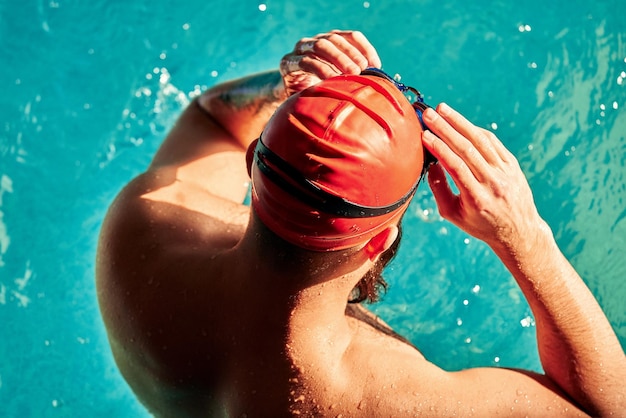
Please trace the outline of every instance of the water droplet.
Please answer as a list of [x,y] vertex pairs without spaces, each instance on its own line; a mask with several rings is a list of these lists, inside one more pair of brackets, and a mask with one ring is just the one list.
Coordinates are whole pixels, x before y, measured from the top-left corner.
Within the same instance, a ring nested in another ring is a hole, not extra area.
[[527,328],[535,325],[534,319],[529,316],[527,316],[520,321],[521,326]]

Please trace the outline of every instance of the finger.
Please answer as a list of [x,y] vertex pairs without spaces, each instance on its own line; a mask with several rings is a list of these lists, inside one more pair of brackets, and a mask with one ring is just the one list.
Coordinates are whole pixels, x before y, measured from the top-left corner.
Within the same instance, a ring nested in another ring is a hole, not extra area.
[[[423,120],[436,136],[432,143],[437,144],[440,142],[445,143],[447,152],[444,153],[441,160],[450,172],[458,170],[463,166],[469,170],[477,180],[482,181],[489,179],[491,168],[486,159],[471,140],[460,133],[445,119],[436,111],[432,109],[426,109],[423,114]],[[462,175],[468,175],[467,170],[462,170],[458,172]],[[493,155],[489,159],[494,159],[495,151],[492,150]],[[467,181],[467,178],[463,178],[462,181]],[[454,163],[454,167],[450,166]]]
[[300,61],[299,65],[303,72],[304,71],[315,75],[322,80],[342,74],[343,72],[334,65],[317,57],[303,56]]
[[443,102],[438,107],[438,111],[446,120],[450,119],[449,123],[460,133],[468,138],[473,139],[472,141],[481,154],[489,163],[498,165],[502,162],[512,164],[516,164],[517,160],[513,154],[509,151],[493,132],[486,129],[475,126],[455,110]]
[[284,56],[281,60],[279,68],[282,76],[284,76],[290,73],[296,72],[301,70],[300,64],[303,57],[304,56],[292,53],[291,53]]
[[437,107],[437,111],[450,125],[454,129],[463,137],[470,141],[476,149],[488,163],[497,163],[502,159],[496,147],[500,141],[490,132],[482,128],[476,126],[455,110],[443,102]]
[[367,60],[367,67],[373,67],[380,68],[382,67],[382,63],[378,54],[374,46],[369,41],[361,31],[345,31],[335,30],[331,33],[336,33],[345,37],[353,46],[357,48],[360,52]]
[[305,72],[311,73],[321,79],[325,79],[331,77],[341,74],[339,70],[335,66],[316,57],[307,55],[300,55],[295,53],[291,53],[284,56],[281,60],[279,67],[281,74],[283,77],[292,73]]
[[325,34],[315,39],[304,39],[297,43],[294,53],[312,57],[328,63],[336,67],[340,73],[357,74],[361,72],[367,65],[367,58],[344,38],[337,34]]
[[363,70],[368,67],[372,66],[380,68],[382,64],[377,52],[373,46],[361,32],[357,31],[351,31],[333,30],[332,32],[320,34],[314,37],[316,39],[326,39],[333,43],[352,61]]
[[515,157],[505,146],[498,138],[494,133],[488,130],[483,128],[482,130],[485,136],[491,143],[498,155],[502,160],[506,162],[510,162],[514,160],[517,161]]
[[314,51],[314,47],[317,40],[315,39],[301,39],[296,45],[294,49],[294,53],[298,55],[303,55],[307,53],[312,52]]
[[[440,165],[442,165],[450,175],[461,195],[475,189],[479,186],[479,181],[472,170],[468,166],[464,160],[445,142],[428,130],[423,132],[422,137],[422,143],[437,159]],[[436,167],[436,163],[431,169]]]

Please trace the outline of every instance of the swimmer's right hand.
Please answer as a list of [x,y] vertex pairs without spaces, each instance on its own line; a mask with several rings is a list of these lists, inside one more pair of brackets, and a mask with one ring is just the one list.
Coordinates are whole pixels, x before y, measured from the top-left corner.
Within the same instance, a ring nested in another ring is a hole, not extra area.
[[282,58],[280,65],[280,70],[284,83],[286,92],[289,96],[316,84],[325,79],[342,74],[358,74],[368,67],[375,67],[380,68],[382,64],[376,50],[362,33],[358,31],[346,31],[335,30],[309,38],[304,38],[297,42],[293,50]]

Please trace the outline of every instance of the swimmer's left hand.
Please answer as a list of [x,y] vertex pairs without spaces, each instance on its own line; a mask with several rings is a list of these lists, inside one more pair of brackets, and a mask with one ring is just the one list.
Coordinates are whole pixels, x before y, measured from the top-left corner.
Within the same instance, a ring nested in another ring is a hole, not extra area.
[[[441,104],[436,110],[430,109],[424,112],[424,120],[430,130],[423,133],[423,143],[438,159],[440,164],[432,167],[429,173],[429,182],[442,217],[450,221],[471,235],[484,241],[495,249],[518,254],[531,250],[544,234],[547,226],[538,214],[529,185],[516,159],[492,132],[474,125],[447,105]],[[442,167],[448,172],[460,193],[456,196],[450,188]]]
[[283,77],[286,93],[291,95],[316,84],[325,79],[342,74],[358,74],[367,67],[375,67],[380,68],[382,64],[376,50],[363,34],[358,31],[346,31],[334,30],[328,33],[320,34],[311,38],[304,38],[297,42],[293,51],[283,57],[280,64],[280,71]]

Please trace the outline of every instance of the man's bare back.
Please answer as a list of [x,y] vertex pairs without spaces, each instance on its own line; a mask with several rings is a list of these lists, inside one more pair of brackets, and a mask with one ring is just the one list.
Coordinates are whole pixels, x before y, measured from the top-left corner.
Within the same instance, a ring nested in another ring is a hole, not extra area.
[[[375,403],[376,398],[368,399],[356,383],[367,378],[382,353],[393,358],[394,350],[424,362],[418,351],[406,343],[383,322],[360,305],[346,304],[341,330],[308,319],[307,304],[294,301],[294,296],[270,276],[253,258],[233,247],[241,238],[246,227],[248,207],[235,208],[233,219],[217,219],[197,206],[185,207],[185,202],[216,199],[200,191],[193,193],[180,188],[166,171],[143,174],[130,184],[115,202],[103,228],[98,262],[99,296],[116,360],[122,372],[141,400],[158,414],[180,416],[183,410],[194,416],[213,416],[226,411],[235,417],[264,410],[262,415],[281,416],[289,411],[342,413],[347,414],[356,406]],[[309,340],[327,340],[330,349],[323,351]],[[223,231],[215,241],[215,230]],[[358,392],[359,399],[351,399]]]
[[[246,149],[285,98],[279,91],[285,81],[288,94],[302,89],[302,72],[311,84],[332,75],[317,65],[321,60],[309,51],[316,45],[340,72],[355,72],[339,62],[348,42],[362,54],[351,65],[381,67],[375,51],[359,32],[339,32],[303,39],[283,62],[283,79],[276,72],[217,86],[189,106],[163,144],[149,169],[126,187],[113,204],[102,228],[97,261],[98,297],[115,359],[124,377],[147,408],[157,416],[303,416],[541,415],[548,409],[559,415],[607,414],[624,408],[624,392],[617,384],[626,374],[623,353],[600,311],[543,228],[513,249],[510,237],[489,235],[489,227],[474,220],[464,220],[447,205],[441,168],[431,176],[431,185],[443,215],[488,242],[517,278],[537,316],[538,327],[546,323],[546,346],[541,349],[546,375],[502,369],[475,369],[449,373],[428,362],[418,351],[362,306],[347,303],[352,291],[389,245],[394,226],[364,247],[339,254],[285,257],[278,240],[242,202],[250,181],[246,167]],[[554,299],[555,290],[532,289],[532,266],[544,258],[521,248],[539,244],[552,260],[544,266],[572,289],[569,295],[558,294],[571,305],[566,311],[575,318],[594,317],[594,337],[606,351],[593,353],[580,342],[588,338],[587,330],[572,332],[571,327],[555,318],[555,307],[542,299]],[[471,125],[450,109],[425,112],[426,121],[439,138],[424,137],[424,142],[454,176],[462,176],[461,162],[450,151],[461,138],[455,131],[471,136]],[[570,371],[560,372],[566,363],[585,364],[599,360],[605,363],[603,371],[592,370],[574,378]],[[497,143],[487,159],[510,159]],[[553,332],[571,343],[555,350]],[[238,94],[247,105],[235,106],[224,98]],[[536,220],[532,212],[523,219]],[[603,389],[592,388],[602,380]]]

